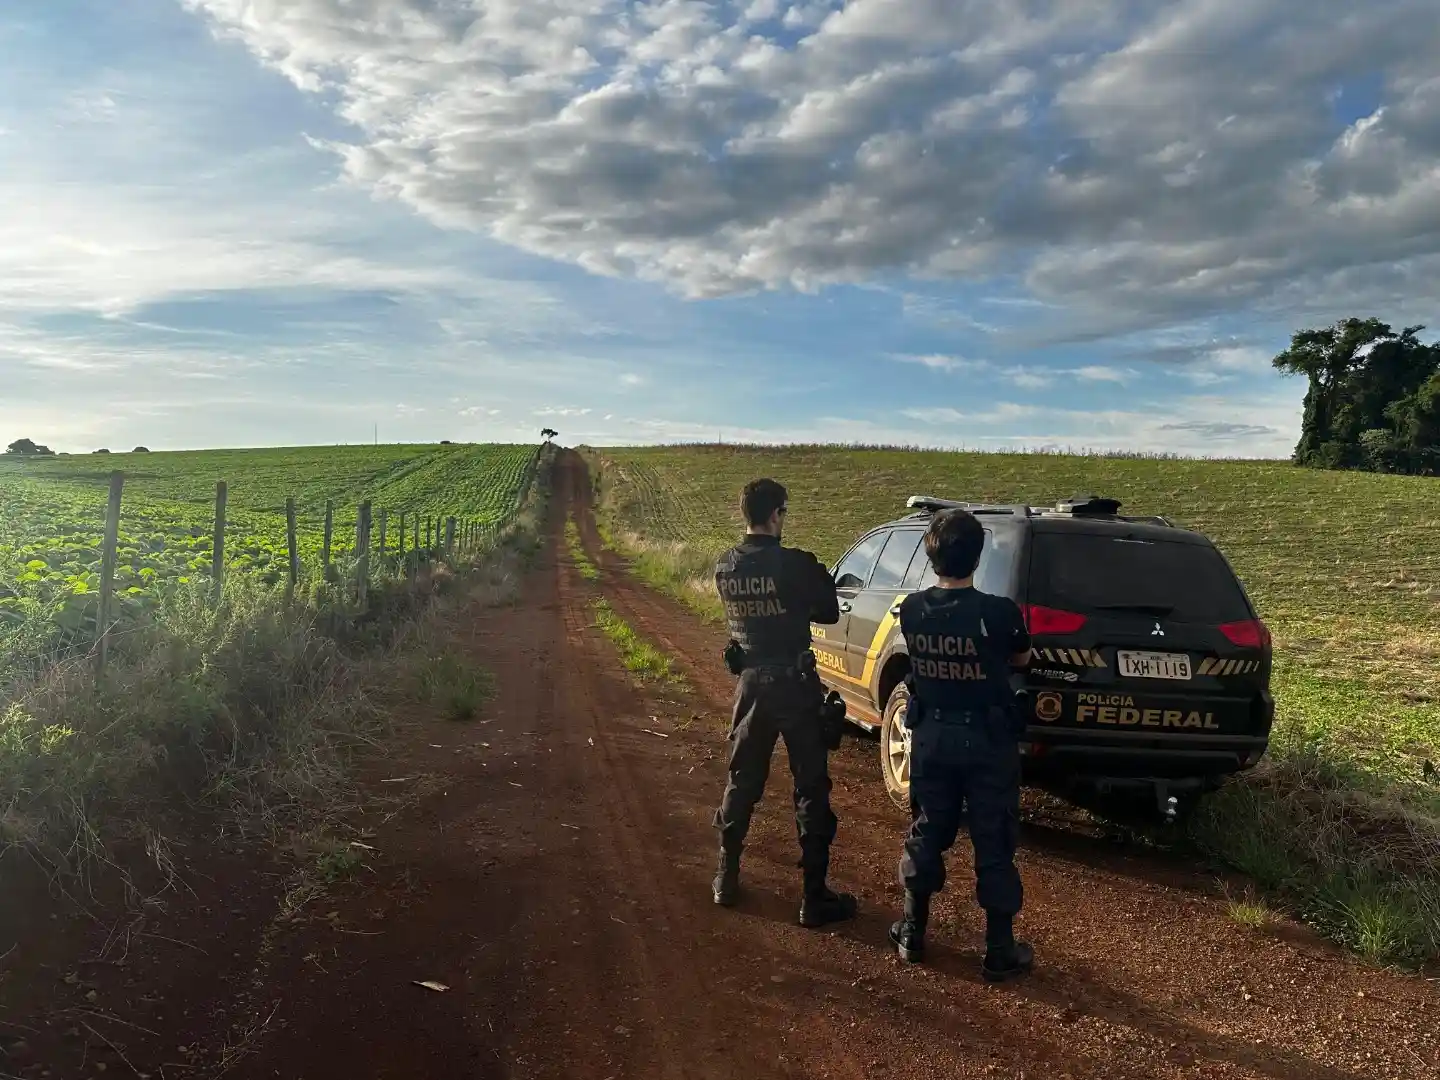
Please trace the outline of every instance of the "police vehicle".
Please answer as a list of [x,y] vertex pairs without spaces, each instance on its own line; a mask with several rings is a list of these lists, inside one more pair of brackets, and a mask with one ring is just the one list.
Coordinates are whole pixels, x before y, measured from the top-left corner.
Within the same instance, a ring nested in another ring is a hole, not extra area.
[[1271,692],[1271,637],[1229,563],[1208,538],[1158,517],[1122,517],[1118,500],[1081,496],[1050,507],[979,504],[915,495],[907,501],[910,514],[866,532],[833,568],[842,618],[833,626],[812,625],[812,645],[824,683],[843,697],[851,720],[879,737],[882,777],[893,800],[908,808],[909,738],[903,724],[909,659],[897,619],[901,599],[936,582],[921,542],[930,517],[939,510],[962,506],[985,527],[985,545],[974,581],[982,591],[1011,597],[1020,607],[1033,640],[1032,665],[1012,680],[1028,720],[1022,748],[1025,783],[1071,798],[1122,793],[1154,795],[1156,808],[1170,820],[1231,775],[1253,767],[1266,751],[1275,709]]

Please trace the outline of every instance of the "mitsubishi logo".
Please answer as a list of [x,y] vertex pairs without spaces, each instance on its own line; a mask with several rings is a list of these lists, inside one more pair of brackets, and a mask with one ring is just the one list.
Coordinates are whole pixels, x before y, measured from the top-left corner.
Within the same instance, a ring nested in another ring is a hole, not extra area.
[[1162,629],[1161,625],[1157,620],[1150,636],[1165,636],[1164,630]]

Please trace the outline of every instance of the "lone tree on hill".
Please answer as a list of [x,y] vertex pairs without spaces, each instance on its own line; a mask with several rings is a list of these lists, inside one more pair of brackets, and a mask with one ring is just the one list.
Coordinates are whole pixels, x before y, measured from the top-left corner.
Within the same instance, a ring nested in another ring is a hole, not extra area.
[[46,445],[38,444],[27,438],[14,440],[6,449],[6,454],[27,455],[54,456],[54,452]]
[[136,446],[132,452],[133,453],[149,453],[150,451],[147,447],[141,446]]
[[558,431],[548,427],[541,429],[541,434],[543,439],[548,442],[553,438],[558,436]]
[[1397,333],[1381,320],[1349,318],[1325,328],[1297,331],[1288,349],[1272,359],[1273,366],[1285,373],[1309,378],[1300,438],[1293,453],[1294,463],[1314,467],[1428,474],[1440,473],[1440,343],[1425,346],[1417,337],[1423,326],[1406,327]]

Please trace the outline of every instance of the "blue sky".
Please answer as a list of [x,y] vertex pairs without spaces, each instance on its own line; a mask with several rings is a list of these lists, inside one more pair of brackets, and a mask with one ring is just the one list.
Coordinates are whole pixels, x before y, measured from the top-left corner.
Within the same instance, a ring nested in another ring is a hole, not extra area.
[[1076,446],[1283,457],[1295,441],[1304,386],[1268,369],[1293,330],[1357,314],[1405,324],[1433,317],[1440,266],[1440,33],[1426,3],[1384,0],[1350,16],[1346,34],[1310,0],[1077,1],[1056,7],[919,0],[694,4],[681,0],[127,0],[127,4],[53,0],[0,11],[0,443],[23,435],[65,450],[331,443],[381,441],[528,440],[547,423],[567,442],[615,443],[707,439],[890,441],[943,446]]

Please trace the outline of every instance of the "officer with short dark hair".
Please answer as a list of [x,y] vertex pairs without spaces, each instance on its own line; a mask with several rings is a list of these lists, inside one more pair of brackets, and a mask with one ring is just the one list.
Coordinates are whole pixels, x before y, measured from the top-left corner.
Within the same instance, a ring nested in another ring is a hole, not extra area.
[[754,808],[764,791],[777,738],[783,735],[794,783],[794,804],[803,873],[803,897],[798,918],[802,926],[817,927],[854,916],[857,906],[853,897],[827,888],[829,852],[838,824],[831,807],[827,755],[831,745],[824,717],[825,696],[814,666],[809,623],[836,624],[840,616],[834,581],[812,552],[780,546],[788,499],[786,489],[772,479],[758,479],[745,486],[740,503],[748,530],[742,543],[726,552],[717,563],[715,577],[732,639],[725,658],[738,679],[730,739],[728,782],[713,822],[720,835],[719,868],[712,887],[715,903],[729,907],[737,901],[740,858]]
[[981,972],[988,981],[1000,981],[1030,970],[1034,950],[1014,938],[1013,919],[1022,907],[1023,891],[1015,860],[1018,835],[1021,719],[1009,681],[1010,670],[1029,663],[1031,640],[1019,608],[1011,599],[976,591],[972,582],[984,545],[984,531],[974,516],[961,509],[935,514],[924,538],[925,551],[938,580],[934,587],[907,596],[900,606],[899,623],[912,661],[908,681],[912,694],[904,721],[911,732],[910,799],[913,820],[900,865],[900,879],[906,890],[903,917],[891,926],[890,938],[903,960],[914,961],[922,958],[931,895],[941,890],[945,881],[944,854],[952,845],[966,816],[974,852],[977,899],[986,916],[986,949]]

